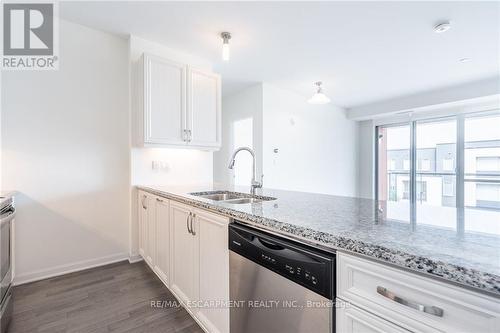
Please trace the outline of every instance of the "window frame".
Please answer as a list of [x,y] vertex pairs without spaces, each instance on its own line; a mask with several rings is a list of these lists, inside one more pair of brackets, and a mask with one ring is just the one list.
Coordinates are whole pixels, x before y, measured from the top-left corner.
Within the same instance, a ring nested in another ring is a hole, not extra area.
[[465,231],[465,223],[464,219],[465,207],[464,200],[465,202],[464,192],[466,179],[465,178],[465,166],[464,162],[465,154],[465,119],[476,117],[484,117],[500,114],[500,109],[475,112],[460,112],[439,116],[414,116],[410,113],[407,121],[394,121],[378,122],[374,123],[375,131],[375,152],[374,156],[375,160],[374,167],[374,197],[378,202],[379,190],[379,182],[378,178],[379,172],[379,128],[385,128],[403,126],[409,126],[410,132],[410,168],[409,172],[410,180],[410,213],[409,220],[414,229],[417,221],[417,195],[416,190],[417,174],[419,170],[417,170],[417,152],[416,141],[417,123],[433,122],[452,119],[456,120],[456,153],[454,163],[455,168],[454,173],[455,178],[454,187],[457,213],[456,218],[456,229],[458,233],[463,235]]

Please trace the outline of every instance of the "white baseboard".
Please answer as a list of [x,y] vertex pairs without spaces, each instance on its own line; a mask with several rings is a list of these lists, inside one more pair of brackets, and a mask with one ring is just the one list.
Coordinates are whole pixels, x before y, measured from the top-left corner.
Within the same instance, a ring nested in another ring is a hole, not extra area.
[[56,266],[46,269],[35,271],[14,276],[13,285],[20,285],[53,277],[75,272],[87,269],[101,266],[130,259],[127,253],[119,253],[94,259],[86,260],[74,263]]
[[143,260],[142,256],[138,254],[134,255],[129,256],[128,260],[130,264],[134,263],[139,262]]

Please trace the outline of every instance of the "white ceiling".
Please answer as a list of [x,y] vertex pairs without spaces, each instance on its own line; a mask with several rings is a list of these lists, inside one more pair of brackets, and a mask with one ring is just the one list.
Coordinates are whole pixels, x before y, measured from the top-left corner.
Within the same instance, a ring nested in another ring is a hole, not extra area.
[[[60,14],[62,18],[102,30],[123,35],[133,34],[213,61],[215,70],[223,75],[223,94],[230,94],[246,86],[262,81],[295,91],[306,96],[313,93],[313,82],[320,80],[324,82],[325,93],[338,105],[350,107],[482,79],[499,75],[500,43],[500,3],[494,2],[229,2],[65,2],[60,4]],[[233,36],[231,40],[231,60],[226,63],[221,61],[221,41],[219,34],[223,31],[230,31]],[[450,20],[453,26],[447,33],[435,34],[432,27],[443,20]],[[459,58],[471,58],[470,62],[460,63]]]

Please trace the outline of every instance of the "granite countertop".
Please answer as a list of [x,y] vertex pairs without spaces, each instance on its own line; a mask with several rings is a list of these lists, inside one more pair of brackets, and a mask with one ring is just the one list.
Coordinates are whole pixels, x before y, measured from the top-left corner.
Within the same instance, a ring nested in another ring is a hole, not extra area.
[[0,191],[0,210],[9,205],[14,201],[14,197],[16,193],[15,191]]
[[300,192],[266,189],[262,189],[258,194],[278,198],[274,200],[251,204],[232,204],[214,201],[191,195],[190,193],[214,190],[225,190],[249,193],[247,188],[231,188],[209,185],[205,186],[138,186],[138,188],[162,196],[219,213],[272,232],[326,249],[332,249],[361,255],[477,290],[500,298],[500,236],[465,231],[461,234],[452,229],[427,225],[412,225],[408,222],[390,220],[384,217],[385,202],[365,199]]

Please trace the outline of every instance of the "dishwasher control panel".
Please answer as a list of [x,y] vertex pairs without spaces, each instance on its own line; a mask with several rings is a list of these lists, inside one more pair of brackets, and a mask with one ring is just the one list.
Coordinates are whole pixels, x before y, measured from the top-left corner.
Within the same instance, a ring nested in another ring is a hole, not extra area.
[[231,224],[229,228],[229,249],[252,261],[273,271],[278,274],[303,286],[319,294],[332,300],[335,293],[334,287],[335,267],[335,254],[327,253],[304,245],[271,235],[249,227],[238,224]]

